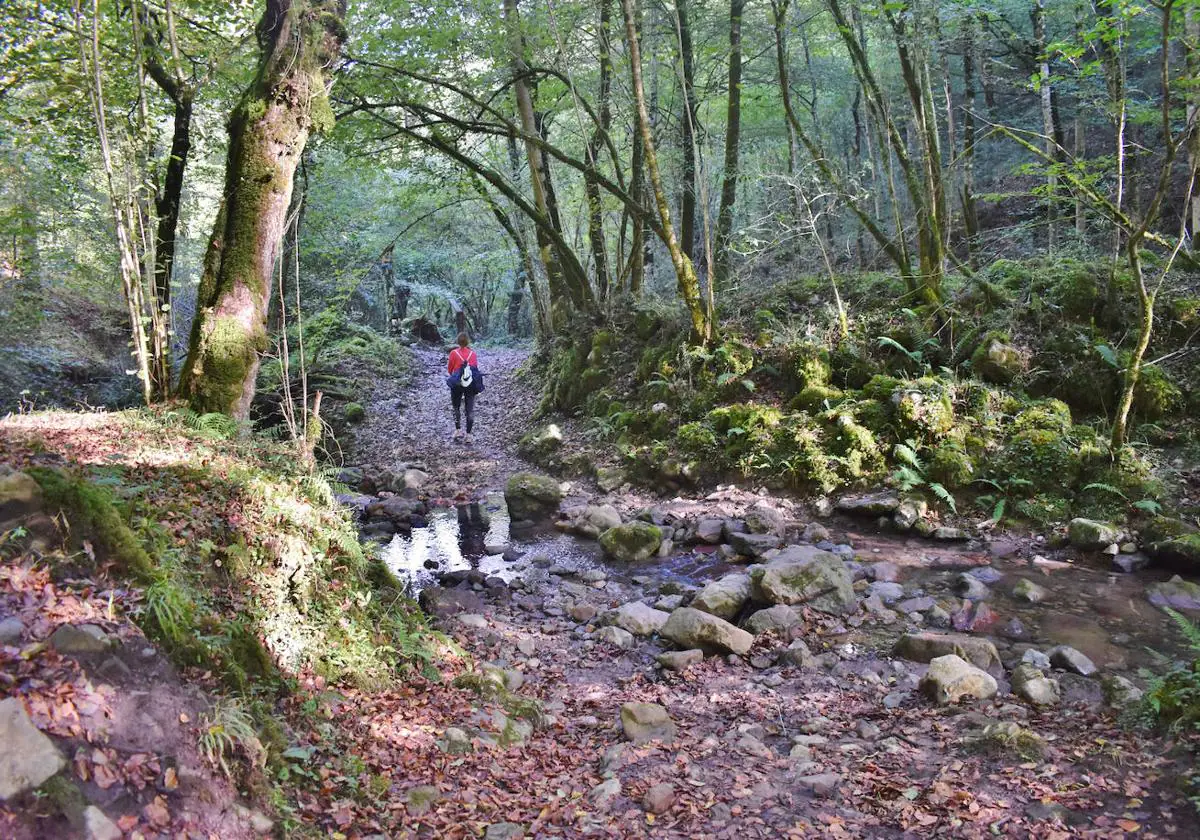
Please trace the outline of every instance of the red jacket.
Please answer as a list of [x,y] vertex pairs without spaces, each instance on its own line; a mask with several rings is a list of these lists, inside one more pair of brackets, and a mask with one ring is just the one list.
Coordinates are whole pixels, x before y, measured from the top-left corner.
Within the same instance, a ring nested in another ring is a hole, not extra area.
[[465,363],[478,368],[478,360],[477,355],[474,350],[468,347],[464,348],[459,347],[450,352],[448,363],[448,374],[452,375],[458,371]]

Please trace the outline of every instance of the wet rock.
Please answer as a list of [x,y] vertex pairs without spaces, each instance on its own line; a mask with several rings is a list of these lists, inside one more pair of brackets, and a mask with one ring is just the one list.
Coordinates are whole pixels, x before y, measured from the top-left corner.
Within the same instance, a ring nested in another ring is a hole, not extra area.
[[558,482],[551,477],[526,473],[518,473],[511,476],[506,483],[504,494],[510,517],[514,520],[536,521],[550,516],[557,510],[562,497],[562,491]]
[[1031,603],[1041,603],[1050,593],[1043,587],[1027,579],[1020,579],[1014,586],[1012,592],[1014,598]]
[[881,561],[866,566],[866,576],[872,580],[878,582],[898,582],[900,571],[897,565],[889,561]]
[[367,516],[374,520],[387,520],[397,524],[408,524],[412,522],[414,516],[425,514],[426,507],[420,500],[397,495],[371,503],[367,509]]
[[664,707],[658,704],[639,702],[630,702],[623,705],[620,712],[620,721],[625,737],[636,744],[651,740],[660,740],[666,743],[673,742],[677,734],[677,728]]
[[969,533],[962,529],[945,526],[941,526],[934,529],[929,536],[934,540],[951,542],[956,541],[966,541],[970,539]]
[[600,811],[607,811],[612,808],[621,794],[622,788],[620,780],[614,777],[608,779],[592,788],[589,794],[589,800]]
[[900,505],[901,501],[898,495],[888,492],[858,496],[844,496],[836,501],[836,510],[852,515],[870,517],[893,514]]
[[1045,654],[1033,648],[1027,650],[1022,654],[1021,663],[1031,665],[1040,671],[1048,670],[1051,666],[1050,658]]
[[1000,632],[1006,638],[1016,640],[1024,639],[1028,637],[1029,633],[1026,627],[1019,619],[1014,617],[1007,622]]
[[996,569],[989,566],[982,566],[970,570],[966,573],[987,585],[993,585],[1003,579],[1004,575]]
[[428,473],[418,469],[409,469],[404,472],[403,479],[403,489],[420,490],[427,484],[429,477]]
[[892,516],[892,524],[900,531],[910,531],[920,519],[926,514],[927,504],[922,500],[906,499],[899,504]]
[[607,530],[620,526],[622,522],[619,511],[611,505],[586,505],[574,510],[568,521],[568,529],[581,536],[592,538],[597,538]]
[[732,533],[729,537],[729,544],[739,554],[755,558],[762,558],[767,551],[780,547],[781,542],[780,538],[772,534]]
[[1053,666],[1083,676],[1090,676],[1096,673],[1098,669],[1091,659],[1075,648],[1064,645],[1059,645],[1046,652]]
[[692,607],[727,620],[733,619],[751,598],[751,579],[748,573],[733,573],[708,583],[696,594],[691,603]]
[[672,784],[666,783],[660,783],[649,787],[643,799],[643,805],[645,810],[653,814],[660,815],[668,811],[675,802],[675,790]]
[[818,552],[810,561],[790,562],[782,555],[770,563],[751,572],[754,596],[769,603],[790,605],[805,604],[820,611],[838,614],[846,612],[856,605],[857,601],[853,589],[851,577],[840,560],[825,552]]
[[907,633],[896,642],[892,655],[915,662],[930,662],[936,658],[952,654],[961,658],[982,669],[989,670],[1000,666],[1001,660],[994,644],[986,639],[964,635],[928,632]]
[[980,601],[972,603],[965,601],[963,607],[952,616],[951,625],[956,631],[980,632],[989,628],[999,621],[999,616],[985,602]]
[[60,625],[50,638],[50,644],[60,653],[67,655],[98,653],[108,650],[110,643],[109,636],[99,627],[92,624],[75,625],[66,624]]
[[705,518],[699,520],[696,525],[696,538],[702,542],[715,545],[722,542],[724,535],[724,524],[723,520],[714,518]]
[[120,828],[114,823],[96,805],[91,805],[84,809],[82,816],[85,837],[89,840],[120,840],[124,835]]
[[620,607],[613,616],[613,624],[627,631],[635,636],[650,636],[657,632],[670,617],[669,613],[652,608],[641,602],[631,602]]
[[656,553],[662,541],[662,530],[657,526],[642,522],[635,522],[608,529],[600,537],[600,544],[607,556],[619,562],[632,563],[645,561]]
[[635,647],[636,642],[632,634],[622,628],[613,626],[607,626],[596,631],[595,636],[597,640],[609,643],[622,650],[631,650]]
[[931,659],[929,669],[919,683],[921,692],[940,706],[958,702],[963,699],[989,699],[997,693],[998,687],[995,679],[988,673],[968,663],[957,655],[951,654]]
[[22,621],[15,617],[11,616],[0,621],[0,645],[7,646],[19,644],[24,633],[25,627]]
[[1083,518],[1075,518],[1070,521],[1068,528],[1068,539],[1071,545],[1082,550],[1100,550],[1119,541],[1120,533],[1113,525],[1101,521]]
[[878,581],[878,580],[868,585],[867,592],[868,597],[877,597],[885,604],[892,604],[903,599],[905,593],[903,586],[894,582]]
[[745,628],[757,636],[766,632],[785,630],[799,623],[799,618],[792,607],[784,605],[777,605],[770,608],[757,611],[746,621]]
[[703,651],[698,649],[665,652],[656,656],[656,660],[664,669],[680,672],[684,671],[694,665],[703,661],[704,655]]
[[53,742],[32,723],[21,701],[17,698],[11,697],[0,701],[0,744],[4,745],[0,753],[0,800],[5,801],[37,788],[64,768],[68,764]]
[[1150,559],[1147,555],[1140,552],[1121,554],[1112,558],[1112,568],[1116,571],[1129,574],[1139,571],[1145,568],[1149,565]]
[[660,635],[684,649],[699,648],[709,653],[722,654],[731,653],[742,655],[748,652],[753,642],[753,635],[717,617],[693,608],[681,607],[673,612],[660,630]]
[[895,605],[895,609],[904,614],[924,612],[934,607],[937,604],[931,596],[920,596],[901,601]]
[[1169,607],[1182,611],[1200,611],[1200,584],[1182,579],[1179,575],[1175,575],[1168,581],[1154,584],[1148,588],[1148,599],[1151,604],[1160,607]]
[[1143,691],[1126,678],[1119,675],[1106,675],[1101,680],[1101,687],[1105,701],[1108,705],[1122,712],[1129,710],[1137,706],[1142,701]]
[[1057,681],[1048,678],[1039,670],[1031,664],[1023,664],[1014,670],[1011,676],[1011,682],[1014,693],[1019,697],[1034,705],[1043,706],[1050,706],[1057,705],[1060,699],[1059,685]]
[[987,599],[991,593],[989,588],[976,576],[966,573],[961,573],[955,580],[954,588],[956,592],[966,599],[974,601]]

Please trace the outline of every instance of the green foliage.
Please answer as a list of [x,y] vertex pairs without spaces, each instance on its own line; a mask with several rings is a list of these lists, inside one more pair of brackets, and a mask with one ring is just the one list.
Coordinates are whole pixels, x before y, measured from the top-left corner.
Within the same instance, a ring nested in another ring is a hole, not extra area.
[[1143,696],[1143,714],[1146,719],[1175,733],[1184,735],[1200,733],[1200,627],[1173,609],[1165,609],[1174,622],[1192,658],[1191,663],[1174,663],[1164,674],[1152,678]]
[[201,715],[199,746],[203,755],[215,768],[219,768],[226,777],[232,779],[234,775],[231,764],[237,757],[247,760],[253,765],[259,762],[262,752],[262,746],[258,738],[253,719],[240,701],[232,698],[224,698],[216,702],[211,709]]
[[906,492],[916,489],[927,489],[953,512],[957,513],[957,504],[952,494],[940,483],[929,480],[926,474],[926,468],[917,451],[915,441],[910,440],[903,443],[897,443],[894,447],[894,455],[899,464],[892,476],[892,481],[901,491]]

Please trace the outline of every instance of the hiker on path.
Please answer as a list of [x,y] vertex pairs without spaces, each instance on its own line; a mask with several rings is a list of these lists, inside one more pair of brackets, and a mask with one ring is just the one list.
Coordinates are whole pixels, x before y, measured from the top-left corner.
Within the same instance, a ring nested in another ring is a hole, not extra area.
[[[457,347],[449,353],[447,383],[450,387],[455,429],[452,440],[471,444],[474,421],[474,405],[476,395],[482,391],[482,376],[478,370],[478,358],[476,353],[469,345],[469,337],[463,332],[457,336]],[[465,437],[461,426],[461,412],[465,397],[466,430]]]

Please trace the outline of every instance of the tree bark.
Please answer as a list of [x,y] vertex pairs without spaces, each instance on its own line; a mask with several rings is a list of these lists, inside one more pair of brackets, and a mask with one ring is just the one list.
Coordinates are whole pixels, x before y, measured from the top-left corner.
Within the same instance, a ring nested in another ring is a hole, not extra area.
[[[603,139],[611,125],[611,86],[612,66],[609,33],[611,18],[611,0],[600,0],[598,41],[599,45],[599,123],[594,130],[587,147],[587,163],[594,168],[599,166],[599,153],[603,144]],[[609,292],[609,269],[603,225],[603,215],[599,185],[594,177],[585,177],[585,191],[588,208],[588,231],[595,269],[595,279],[598,297],[605,301]]]
[[714,288],[723,288],[728,278],[731,260],[731,244],[738,173],[741,113],[741,22],[745,0],[731,0],[729,39],[730,43],[724,169],[717,224],[716,249],[711,281]]
[[680,215],[680,244],[685,255],[694,263],[695,255],[695,237],[697,161],[696,156],[698,130],[696,125],[697,111],[694,74],[694,55],[688,5],[688,0],[675,0],[682,75],[684,112],[681,116],[682,188]]
[[975,15],[969,15],[963,24],[964,43],[962,61],[965,109],[963,116],[963,170],[960,194],[966,240],[968,264],[973,268],[977,266],[977,242],[979,227],[974,192],[974,165],[976,128],[974,110],[976,106],[977,91],[975,85],[976,34],[978,19]]
[[[1053,101],[1053,90],[1046,32],[1045,13],[1045,0],[1035,0],[1031,10],[1037,66],[1038,88],[1043,126],[1044,142],[1047,155],[1057,161],[1060,157],[1056,141],[1057,131]],[[1057,211],[1056,198],[1058,177],[1051,165],[1047,174],[1046,195],[1047,252],[1053,254],[1057,246]]]
[[631,72],[633,95],[643,142],[646,167],[663,229],[663,237],[677,277],[678,292],[688,311],[692,326],[692,341],[706,345],[713,337],[712,313],[706,310],[692,262],[680,246],[671,221],[669,204],[660,176],[642,79],[640,50],[634,19],[632,0],[621,0]]
[[248,417],[262,352],[267,348],[266,316],[272,280],[292,191],[294,173],[310,133],[331,128],[334,116],[327,95],[327,69],[338,58],[345,37],[343,0],[266,0],[266,8],[257,30],[262,56],[256,77],[231,115],[224,195],[206,255],[187,359],[182,372],[179,390],[197,413],[221,412],[242,420]]

